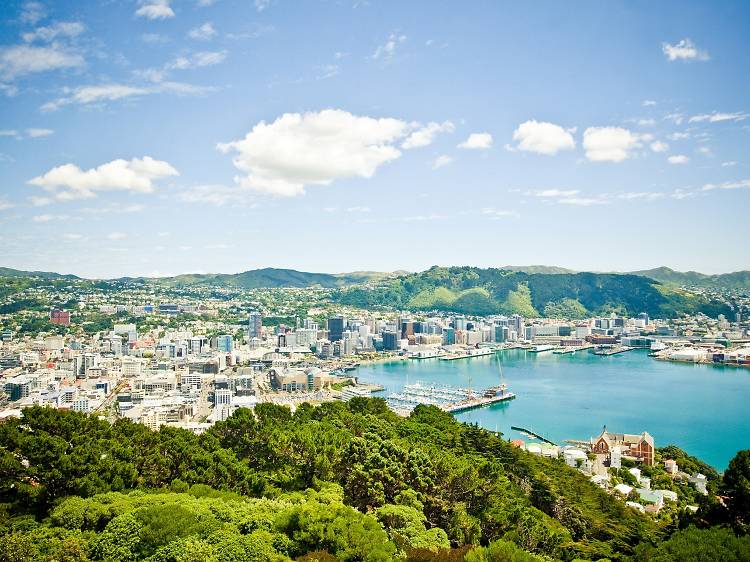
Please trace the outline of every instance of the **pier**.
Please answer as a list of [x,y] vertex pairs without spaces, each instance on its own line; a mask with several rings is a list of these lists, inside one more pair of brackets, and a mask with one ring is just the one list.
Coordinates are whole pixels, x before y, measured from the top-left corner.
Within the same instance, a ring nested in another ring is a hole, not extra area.
[[609,356],[625,352],[630,351],[637,348],[632,347],[622,346],[617,346],[613,347],[607,348],[602,348],[596,349],[593,353],[599,356]]
[[521,427],[511,426],[511,430],[517,431],[525,434],[531,437],[536,438],[544,442],[557,447],[557,444],[536,433],[531,430]]
[[419,404],[435,406],[449,413],[457,413],[511,400],[517,396],[513,393],[508,391],[504,384],[486,389],[480,393],[476,393],[470,389],[459,388],[442,385],[426,385],[422,383],[406,384],[401,392],[388,394],[387,400],[390,407],[398,412],[412,409]]

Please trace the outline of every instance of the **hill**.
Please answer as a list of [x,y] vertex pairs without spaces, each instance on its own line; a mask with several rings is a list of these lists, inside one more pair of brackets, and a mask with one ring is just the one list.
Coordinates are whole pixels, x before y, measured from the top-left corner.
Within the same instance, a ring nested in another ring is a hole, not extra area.
[[334,288],[386,279],[395,275],[391,273],[369,272],[364,271],[360,272],[333,274],[304,272],[291,269],[269,268],[265,268],[234,274],[187,274],[163,278],[138,278],[139,281],[164,286],[176,287],[183,286],[215,286],[245,289],[266,288],[300,288],[313,287]]
[[709,275],[694,271],[681,272],[665,267],[654,268],[654,269],[635,271],[631,272],[631,274],[650,278],[666,284],[681,286],[698,287],[718,289],[750,289],[750,271],[745,270],[730,273]]
[[527,316],[578,317],[615,312],[630,315],[646,312],[653,317],[672,317],[681,313],[701,312],[713,316],[730,313],[726,305],[641,276],[626,274],[568,273],[526,273],[491,268],[457,267],[445,268],[436,266],[424,272],[403,276],[366,287],[343,288],[336,297],[340,303],[366,307],[385,307],[428,311],[435,310],[480,315],[503,313]]
[[0,277],[35,277],[45,279],[80,279],[76,276],[71,274],[62,274],[54,272],[36,271],[29,271],[14,269],[12,268],[0,267]]
[[566,268],[555,266],[537,265],[517,266],[511,265],[501,266],[501,269],[515,272],[530,273],[559,274],[568,274],[575,273],[577,271]]

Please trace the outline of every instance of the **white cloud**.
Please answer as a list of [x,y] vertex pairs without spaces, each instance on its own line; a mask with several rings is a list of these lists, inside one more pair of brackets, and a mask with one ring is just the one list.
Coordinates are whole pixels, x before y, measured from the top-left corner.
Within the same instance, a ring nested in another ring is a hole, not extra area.
[[664,152],[668,150],[669,148],[668,144],[664,142],[658,140],[653,142],[650,145],[651,151],[659,153]]
[[36,28],[33,32],[27,32],[22,34],[22,39],[26,42],[32,42],[38,40],[48,42],[52,41],[58,38],[71,38],[76,37],[85,31],[85,26],[79,22],[55,22],[53,25]]
[[723,167],[731,167],[736,165],[738,163],[735,161],[724,161],[726,162],[722,162],[721,165]]
[[13,129],[3,129],[5,130],[0,130],[0,137],[18,137],[18,131]]
[[657,102],[653,100],[644,100],[641,105],[644,107],[654,106],[657,105]]
[[53,203],[53,199],[48,197],[31,196],[29,199],[32,205],[36,207],[45,206],[49,205]]
[[24,23],[32,24],[33,25],[45,18],[47,14],[45,6],[41,3],[36,1],[29,1],[22,4],[20,16],[20,20]]
[[107,239],[112,240],[121,240],[126,238],[128,236],[124,233],[120,232],[110,232],[106,237]]
[[678,125],[682,124],[685,118],[685,114],[678,112],[671,112],[673,113],[666,114],[663,119],[671,121]]
[[509,217],[517,217],[519,216],[518,212],[510,210],[502,209],[497,209],[493,207],[486,207],[481,210],[481,214],[489,218],[493,219],[497,219]]
[[67,215],[61,215],[44,214],[40,215],[32,216],[32,221],[42,223],[54,221],[65,221],[71,218]]
[[651,126],[655,125],[655,120],[652,118],[643,118],[638,120],[638,125],[643,126]]
[[677,165],[687,164],[689,162],[689,158],[687,156],[683,155],[672,155],[667,158],[667,160],[670,164]]
[[85,238],[82,234],[76,233],[64,233],[63,236],[64,239],[73,241],[84,240]]
[[689,38],[686,38],[673,45],[666,43],[662,43],[662,50],[668,60],[672,61],[679,60],[698,60],[705,61],[710,59],[707,52],[699,50]]
[[407,38],[405,35],[394,32],[388,36],[386,41],[383,45],[379,45],[374,52],[371,58],[375,60],[380,59],[386,61],[390,61],[396,53],[397,46],[405,42]]
[[528,151],[546,155],[553,155],[562,150],[569,150],[575,148],[575,142],[571,133],[560,126],[549,122],[539,122],[535,120],[529,120],[519,125],[513,134],[513,140],[518,142],[516,149],[524,151]]
[[0,49],[0,73],[8,79],[35,73],[44,72],[52,70],[76,68],[82,67],[85,62],[81,55],[68,51],[57,45],[43,47],[27,45],[18,45]]
[[195,28],[191,29],[188,33],[188,37],[192,39],[199,40],[208,40],[214,37],[217,33],[212,23],[210,22],[206,22],[201,25]]
[[492,147],[493,139],[492,135],[489,133],[472,133],[465,141],[456,146],[459,148],[466,149],[488,149]]
[[171,0],[140,0],[140,7],[136,10],[135,15],[139,17],[144,17],[150,20],[166,19],[174,17],[175,13],[170,5]]
[[2,211],[10,209],[14,207],[15,207],[15,205],[6,199],[2,198],[0,198],[0,211]]
[[719,189],[723,190],[746,189],[750,189],[750,179],[743,180],[725,182],[718,184],[710,184],[712,183],[705,184],[702,188],[703,191],[709,191]]
[[167,69],[175,69],[182,70],[216,65],[224,61],[229,51],[224,50],[222,51],[205,51],[196,53],[188,57],[179,57],[167,66]]
[[588,206],[606,204],[607,202],[604,198],[584,197],[572,197],[570,198],[563,198],[558,200],[558,203],[566,205],[579,206]]
[[626,200],[652,200],[661,199],[665,196],[663,193],[655,192],[625,192],[625,193],[616,194],[616,198]]
[[712,149],[706,146],[702,146],[697,149],[697,152],[705,156],[712,156],[713,154]]
[[26,128],[26,134],[31,138],[37,138],[49,136],[54,134],[54,130],[50,129],[42,128]]
[[579,190],[570,190],[550,189],[541,190],[533,191],[526,192],[527,195],[531,195],[536,197],[547,198],[562,198],[576,196],[579,192]]
[[425,126],[418,129],[411,133],[404,141],[400,147],[407,149],[422,147],[430,145],[438,134],[443,133],[449,133],[453,132],[455,128],[452,122],[448,121],[444,121],[443,123],[431,122]]
[[338,179],[358,177],[371,178],[378,167],[402,156],[395,144],[408,133],[409,125],[399,119],[361,117],[342,110],[329,109],[318,112],[284,114],[271,123],[260,122],[242,139],[216,146],[223,152],[236,152],[233,162],[242,175],[234,178],[242,187],[279,196],[294,196],[303,194],[306,185],[327,185]]
[[258,13],[262,12],[270,6],[271,2],[271,0],[254,0],[254,4],[256,9]]
[[750,115],[739,112],[731,113],[713,112],[709,114],[694,115],[689,118],[689,123],[698,122],[707,122],[711,123],[727,121],[741,121],[747,119]]
[[370,213],[371,211],[372,210],[368,207],[364,206],[352,206],[354,207],[349,207],[344,210],[348,213],[357,213],[361,214]]
[[590,127],[585,130],[583,138],[583,146],[585,150],[587,158],[592,161],[599,161],[620,162],[630,157],[633,150],[641,146],[640,137],[628,130],[620,127]]
[[685,140],[690,138],[691,137],[690,133],[682,132],[678,132],[668,135],[669,139],[674,141],[679,140]]
[[439,156],[433,161],[432,168],[434,169],[438,169],[450,164],[455,160],[451,156],[443,154]]
[[68,96],[55,99],[41,106],[41,110],[45,112],[55,111],[70,104],[85,105],[90,105],[160,93],[172,93],[176,95],[203,95],[214,90],[213,87],[197,86],[180,82],[161,82],[155,85],[147,86],[135,86],[114,83],[79,87],[71,91]]
[[73,164],[67,164],[53,168],[44,174],[29,180],[29,184],[41,187],[55,194],[56,199],[65,200],[94,197],[99,191],[126,191],[142,193],[153,193],[153,181],[179,174],[169,163],[146,156],[130,160],[118,159],[85,171]]

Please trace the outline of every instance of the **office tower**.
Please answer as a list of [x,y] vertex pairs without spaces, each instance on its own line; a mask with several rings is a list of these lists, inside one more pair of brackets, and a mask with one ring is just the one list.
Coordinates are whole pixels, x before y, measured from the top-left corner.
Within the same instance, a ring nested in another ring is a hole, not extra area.
[[328,319],[328,338],[331,342],[340,341],[346,324],[346,319],[342,315],[338,315],[332,317]]
[[248,325],[248,339],[257,338],[261,338],[262,326],[262,315],[258,312],[252,312],[249,314]]

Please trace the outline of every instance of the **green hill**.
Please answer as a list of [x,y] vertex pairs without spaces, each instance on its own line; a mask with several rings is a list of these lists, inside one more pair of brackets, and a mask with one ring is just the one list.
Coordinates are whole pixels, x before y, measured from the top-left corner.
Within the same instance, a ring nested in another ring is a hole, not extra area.
[[667,267],[660,267],[655,269],[635,271],[631,274],[647,277],[661,282],[667,284],[692,287],[700,287],[718,289],[750,289],[750,271],[745,270],[730,273],[709,275],[693,271],[682,272],[673,270]]
[[76,276],[71,274],[62,274],[53,272],[37,271],[27,271],[4,267],[0,267],[0,277],[34,277],[44,279],[80,279]]
[[641,276],[627,274],[563,273],[550,274],[517,272],[501,269],[484,269],[469,267],[434,267],[426,271],[389,280],[367,287],[356,286],[342,289],[336,297],[340,303],[366,307],[408,308],[415,310],[435,310],[484,315],[500,313],[536,316],[541,314],[558,315],[570,310],[574,317],[615,312],[632,315],[645,311],[654,317],[672,317],[681,313],[703,312],[712,316],[730,313],[727,306]]

